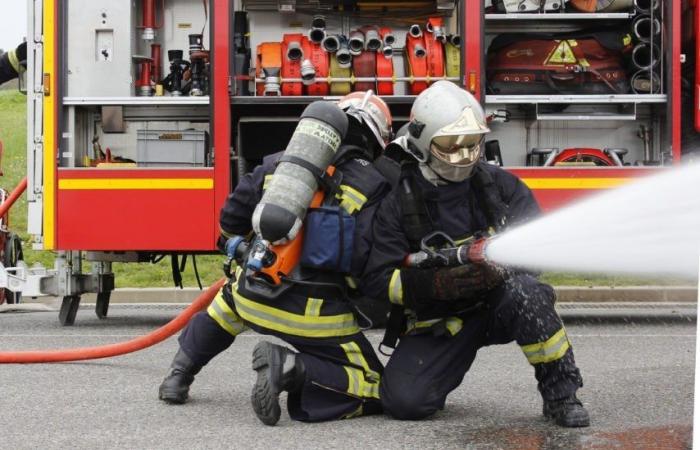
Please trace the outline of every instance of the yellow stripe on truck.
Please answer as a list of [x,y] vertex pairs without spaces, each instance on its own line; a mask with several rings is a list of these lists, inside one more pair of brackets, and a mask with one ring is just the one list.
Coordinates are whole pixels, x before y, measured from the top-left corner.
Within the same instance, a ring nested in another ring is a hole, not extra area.
[[214,187],[214,179],[60,179],[59,184],[59,190],[212,190]]
[[606,189],[614,188],[632,181],[632,179],[626,178],[523,178],[522,180],[530,189],[537,190],[583,190]]
[[56,149],[56,124],[57,120],[55,112],[55,91],[56,75],[54,71],[56,47],[55,36],[55,25],[56,21],[55,12],[55,0],[44,0],[43,7],[43,34],[44,38],[43,49],[43,62],[44,82],[48,81],[49,85],[44,87],[43,114],[43,136],[44,140],[43,155],[43,250],[51,250],[55,248],[55,191]]

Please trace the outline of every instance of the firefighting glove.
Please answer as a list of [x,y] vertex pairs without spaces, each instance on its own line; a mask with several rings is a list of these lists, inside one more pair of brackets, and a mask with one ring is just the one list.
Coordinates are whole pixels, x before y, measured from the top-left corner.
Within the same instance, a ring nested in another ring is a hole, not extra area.
[[474,300],[487,292],[503,283],[507,275],[505,270],[496,266],[485,264],[467,264],[462,266],[434,269],[402,269],[402,280],[405,306],[410,307],[429,301],[460,302]]

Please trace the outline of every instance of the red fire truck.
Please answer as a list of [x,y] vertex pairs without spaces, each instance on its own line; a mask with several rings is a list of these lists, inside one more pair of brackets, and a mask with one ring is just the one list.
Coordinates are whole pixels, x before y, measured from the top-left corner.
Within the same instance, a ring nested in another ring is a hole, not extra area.
[[[681,0],[599,0],[595,1],[515,0],[362,1],[314,0],[37,0],[29,2],[28,113],[28,174],[29,228],[35,248],[59,252],[54,269],[6,269],[14,287],[31,296],[48,294],[64,297],[61,322],[72,324],[82,293],[98,292],[98,316],[106,315],[114,279],[110,263],[149,261],[154,255],[216,252],[218,211],[240,176],[253,168],[264,155],[283,149],[303,108],[313,100],[337,97],[353,90],[375,89],[391,105],[397,125],[406,122],[414,96],[437,79],[448,79],[465,87],[481,100],[492,119],[488,157],[524,179],[546,211],[598,190],[610,188],[680,160],[681,44]],[[619,32],[622,45],[601,46],[600,33]],[[537,53],[530,41],[551,46],[544,61],[533,62]],[[596,69],[599,60],[612,58],[616,67]],[[528,57],[530,62],[519,66],[507,58]],[[534,87],[544,75],[550,91]],[[90,262],[93,269],[83,272],[83,261]],[[607,90],[611,78],[618,88]]]

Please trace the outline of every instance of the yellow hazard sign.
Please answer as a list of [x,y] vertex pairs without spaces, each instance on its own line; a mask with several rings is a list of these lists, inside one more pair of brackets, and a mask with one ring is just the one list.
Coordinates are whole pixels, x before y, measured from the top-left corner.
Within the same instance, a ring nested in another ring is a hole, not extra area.
[[562,40],[556,48],[550,53],[545,62],[546,65],[561,64],[573,64],[577,63],[577,59],[571,47],[577,45],[576,40]]

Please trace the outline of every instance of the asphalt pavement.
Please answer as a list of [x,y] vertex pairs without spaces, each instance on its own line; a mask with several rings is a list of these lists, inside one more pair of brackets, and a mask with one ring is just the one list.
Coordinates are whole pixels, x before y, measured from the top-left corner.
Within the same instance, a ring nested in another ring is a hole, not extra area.
[[[585,384],[579,395],[592,415],[592,427],[573,431],[556,427],[541,417],[541,402],[531,369],[516,344],[484,348],[460,387],[449,396],[445,410],[422,422],[402,422],[379,416],[319,424],[293,423],[285,413],[277,427],[263,426],[254,415],[248,401],[255,374],[250,367],[250,354],[255,344],[265,338],[249,332],[239,337],[235,345],[204,369],[193,385],[191,402],[183,406],[168,406],[157,400],[157,388],[178,346],[174,338],[147,350],[127,356],[90,362],[49,365],[0,366],[0,449],[98,448],[103,449],[252,448],[351,448],[580,449],[678,449],[691,448],[694,366],[696,331],[694,318],[674,315],[653,320],[633,314],[619,320],[596,320],[593,315],[573,306],[563,313]],[[108,321],[98,321],[89,307],[82,308],[73,328],[59,326],[55,311],[0,315],[0,351],[63,348],[109,344],[131,339],[168,322],[181,308],[174,305],[113,306]],[[381,338],[381,331],[370,331],[369,338],[376,346]]]

